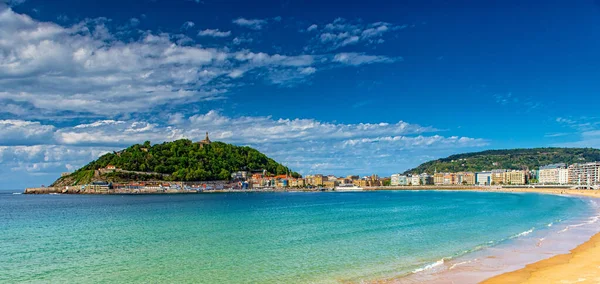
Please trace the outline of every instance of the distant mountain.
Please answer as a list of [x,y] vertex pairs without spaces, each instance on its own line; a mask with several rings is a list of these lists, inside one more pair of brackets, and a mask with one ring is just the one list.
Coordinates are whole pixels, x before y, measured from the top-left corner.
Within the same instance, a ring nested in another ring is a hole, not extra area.
[[123,182],[151,180],[176,181],[192,181],[225,180],[230,178],[231,173],[242,170],[265,170],[269,173],[276,174],[285,174],[289,172],[293,177],[299,175],[253,148],[237,146],[220,142],[205,143],[201,142],[195,143],[189,140],[184,139],[176,141],[153,145],[148,141],[143,144],[136,144],[121,151],[106,154],[74,172],[58,179],[52,186],[68,186],[85,184],[95,181]]
[[496,169],[537,169],[541,166],[556,163],[565,163],[569,164],[587,162],[600,161],[600,150],[592,148],[534,148],[528,149],[492,150],[478,152],[453,155],[448,157],[427,162],[422,164],[415,168],[406,171],[405,173],[434,173],[434,171],[441,172],[482,171]]

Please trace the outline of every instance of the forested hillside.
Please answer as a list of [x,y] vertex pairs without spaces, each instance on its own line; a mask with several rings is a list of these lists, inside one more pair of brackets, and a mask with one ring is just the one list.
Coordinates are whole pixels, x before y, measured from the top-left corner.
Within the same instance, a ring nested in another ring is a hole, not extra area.
[[600,161],[600,150],[592,148],[533,148],[531,149],[491,150],[480,152],[453,155],[448,157],[427,162],[405,172],[408,173],[434,173],[434,171],[443,172],[479,171],[497,169],[537,169],[541,166],[556,163],[565,163],[569,164],[596,161]]
[[103,174],[101,180],[119,181],[159,179],[174,181],[188,181],[221,180],[229,179],[232,172],[243,170],[265,170],[269,173],[276,174],[284,174],[288,172],[293,176],[299,175],[253,148],[237,146],[220,142],[204,145],[184,139],[176,141],[153,145],[148,141],[143,144],[136,144],[121,151],[106,154],[69,175],[61,178],[54,183],[55,185],[67,183],[70,185],[87,183],[94,179],[95,170],[106,168],[110,164],[121,170],[141,172],[143,173],[130,173],[118,172]]

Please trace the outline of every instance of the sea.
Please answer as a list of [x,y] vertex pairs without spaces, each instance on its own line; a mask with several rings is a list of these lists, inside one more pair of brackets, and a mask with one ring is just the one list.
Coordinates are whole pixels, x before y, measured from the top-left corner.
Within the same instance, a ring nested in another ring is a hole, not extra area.
[[365,283],[373,281],[387,281],[393,283],[475,283],[496,274],[521,267],[527,263],[565,252],[583,242],[600,229],[598,223],[598,206],[593,199],[533,193],[502,193],[455,191],[304,192],[266,193],[224,193],[152,195],[27,195],[12,191],[0,191],[0,282],[109,283]]

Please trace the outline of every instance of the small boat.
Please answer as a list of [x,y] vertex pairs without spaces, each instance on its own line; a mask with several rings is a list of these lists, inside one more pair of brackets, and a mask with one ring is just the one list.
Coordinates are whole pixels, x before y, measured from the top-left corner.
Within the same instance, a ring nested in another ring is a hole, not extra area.
[[362,187],[351,184],[341,184],[341,185],[334,187],[334,191],[345,192],[359,191],[363,191],[363,189]]

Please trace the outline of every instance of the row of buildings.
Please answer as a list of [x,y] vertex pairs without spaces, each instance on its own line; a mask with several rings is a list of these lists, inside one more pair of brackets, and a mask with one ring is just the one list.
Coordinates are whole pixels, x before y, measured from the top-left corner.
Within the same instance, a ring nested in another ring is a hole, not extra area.
[[541,184],[559,184],[582,185],[600,185],[600,162],[591,162],[589,163],[578,163],[567,165],[563,163],[553,164],[541,167],[538,172],[538,182]]
[[[256,173],[251,175],[246,179],[251,188],[284,188],[289,187],[293,188],[316,187],[333,188],[338,186],[353,185],[361,187],[374,186],[383,186],[385,179],[380,179],[378,175],[367,176],[362,178],[357,175],[351,175],[344,177],[337,177],[333,175],[324,175],[322,174],[308,175],[304,177],[295,178],[287,175],[269,175],[265,173]],[[239,174],[235,176],[241,177]]]
[[473,172],[443,173],[437,173],[430,175],[426,173],[409,175],[395,174],[391,176],[391,186],[416,185],[522,185],[532,183],[548,185],[600,185],[600,162],[591,162],[589,163],[578,163],[570,165],[563,163],[552,164],[540,167],[539,170],[518,170],[496,169],[491,171]]
[[395,174],[391,176],[391,186],[416,185],[510,185],[519,185],[526,184],[530,178],[530,174],[528,171],[516,170],[510,170],[498,169],[498,170],[479,172],[438,173],[437,172],[432,175],[425,173],[417,175],[415,174],[411,175]]

